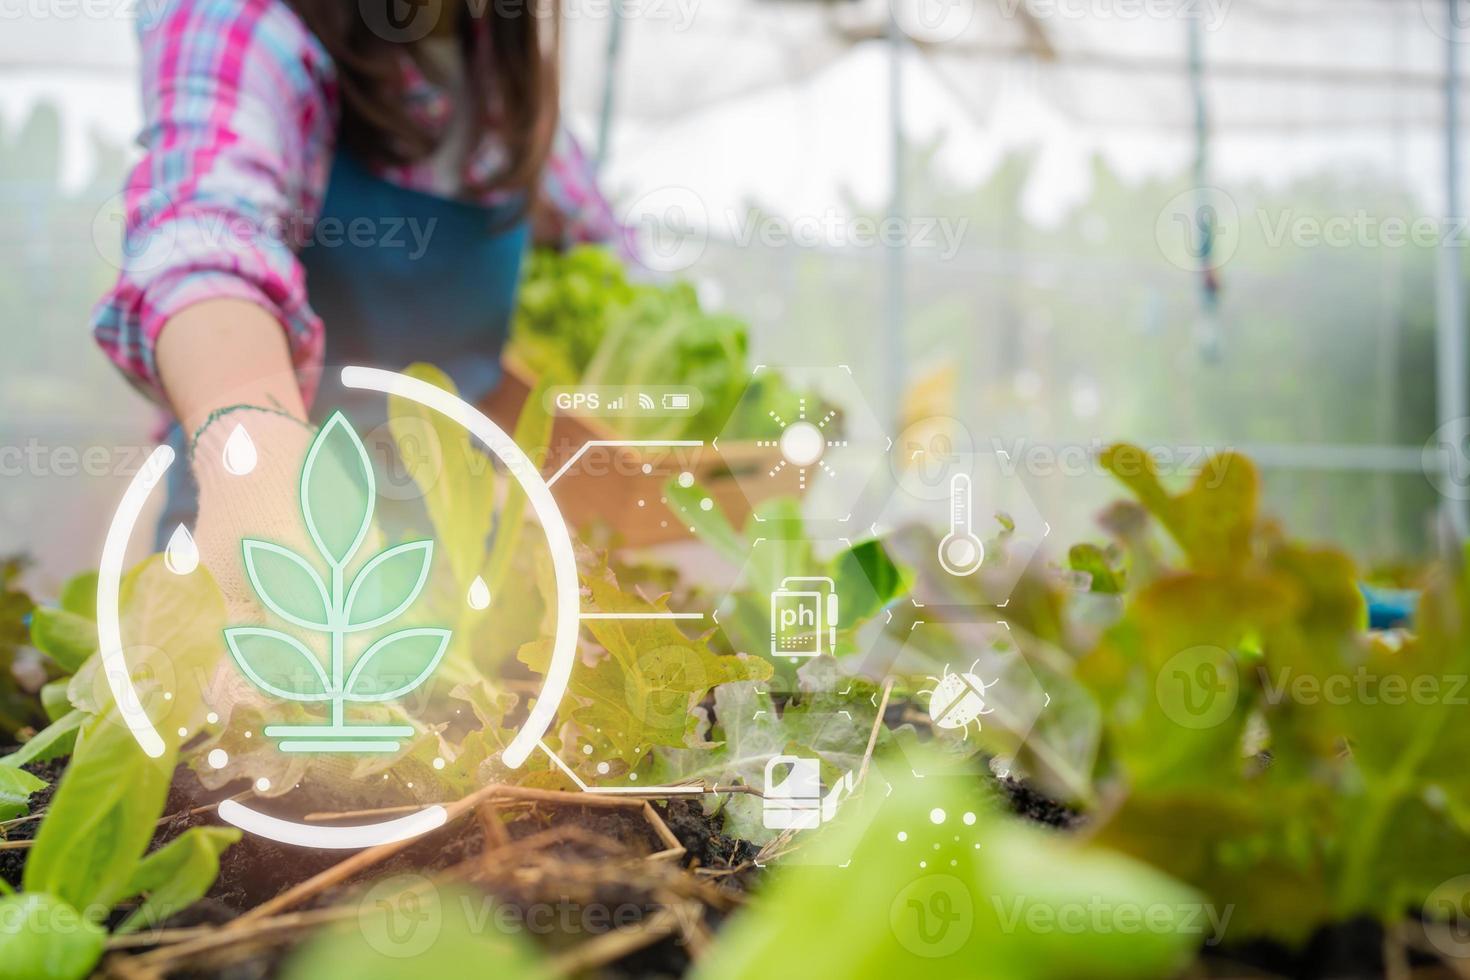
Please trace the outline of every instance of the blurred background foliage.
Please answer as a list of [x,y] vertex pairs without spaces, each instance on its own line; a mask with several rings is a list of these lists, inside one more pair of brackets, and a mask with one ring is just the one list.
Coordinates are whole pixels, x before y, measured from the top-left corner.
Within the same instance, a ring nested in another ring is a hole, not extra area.
[[[918,219],[941,215],[963,231],[957,252],[915,247],[906,256],[903,348],[910,368],[906,415],[951,414],[967,423],[981,452],[1003,447],[1021,462],[1040,447],[1088,447],[1115,438],[1179,448],[1340,445],[1398,446],[1415,452],[1434,427],[1433,250],[1422,245],[1329,247],[1272,243],[1278,223],[1364,213],[1377,221],[1421,215],[1409,190],[1380,175],[1302,177],[1282,187],[1231,186],[1241,231],[1238,249],[1223,269],[1214,341],[1204,337],[1200,278],[1167,262],[1155,237],[1153,217],[1190,183],[1185,173],[1172,180],[1125,181],[1094,157],[1088,198],[1053,227],[1026,219],[1021,190],[1036,178],[1037,154],[1015,151],[981,182],[960,187],[934,163],[944,143],[941,138],[909,149],[906,211]],[[0,129],[0,307],[4,312],[5,356],[0,361],[0,446],[51,448],[40,469],[8,449],[0,511],[0,539],[6,550],[34,551],[46,581],[94,562],[107,512],[150,435],[154,413],[110,368],[86,334],[89,310],[114,273],[104,255],[118,231],[96,216],[124,179],[126,150],[96,135],[89,150],[96,165],[83,187],[62,188],[62,122],[57,105],[45,103]],[[705,304],[750,320],[755,363],[851,363],[868,392],[880,390],[887,258],[882,249],[743,245],[717,233],[690,272]],[[1304,465],[1256,451],[1267,471],[1268,506],[1305,536],[1337,539],[1369,565],[1422,555],[1435,494],[1419,470],[1347,472]],[[1068,475],[1022,464],[1021,476],[1063,542],[1085,534],[1111,489],[1100,470]],[[77,455],[104,445],[110,476],[83,480]],[[852,199],[851,215],[883,218]]]

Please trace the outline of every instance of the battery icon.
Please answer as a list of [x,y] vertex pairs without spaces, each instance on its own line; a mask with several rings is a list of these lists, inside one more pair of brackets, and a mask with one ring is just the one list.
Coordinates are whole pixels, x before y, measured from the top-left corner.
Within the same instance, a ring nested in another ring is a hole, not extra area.
[[687,393],[667,393],[662,396],[662,405],[663,409],[672,411],[687,410],[691,407],[691,396]]
[[833,580],[826,577],[786,577],[771,595],[771,652],[773,656],[811,657],[835,650],[837,626],[839,615],[839,601]]

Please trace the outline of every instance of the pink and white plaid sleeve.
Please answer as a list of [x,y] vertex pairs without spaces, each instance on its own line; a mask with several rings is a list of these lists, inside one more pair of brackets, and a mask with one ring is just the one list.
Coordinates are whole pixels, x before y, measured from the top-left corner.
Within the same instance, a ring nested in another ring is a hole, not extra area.
[[303,271],[294,250],[317,215],[329,171],[334,125],[335,90],[331,62],[315,37],[280,0],[175,0],[140,25],[145,126],[140,139],[145,154],[130,174],[124,191],[123,254],[119,278],[93,311],[93,334],[106,353],[145,392],[162,399],[153,349],[164,324],[183,309],[202,300],[226,297],[249,300],[271,312],[283,325],[297,370],[320,368],[324,328],[307,303]]
[[560,219],[562,247],[587,243],[605,244],[615,247],[621,255],[630,259],[636,256],[635,236],[614,214],[611,206],[598,188],[593,166],[576,140],[564,127],[559,126],[542,180],[541,194]]

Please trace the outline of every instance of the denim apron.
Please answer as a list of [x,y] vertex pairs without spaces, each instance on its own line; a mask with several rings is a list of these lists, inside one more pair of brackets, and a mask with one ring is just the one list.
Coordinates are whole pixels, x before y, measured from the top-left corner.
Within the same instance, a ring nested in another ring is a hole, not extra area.
[[[397,370],[421,360],[443,369],[472,404],[490,394],[500,379],[499,358],[513,311],[523,257],[529,243],[529,224],[518,201],[495,207],[453,200],[394,185],[375,175],[345,152],[338,152],[312,239],[300,252],[311,305],[326,325],[325,373],[311,419],[318,424],[335,409],[346,409],[359,429],[386,421],[386,406],[381,395],[343,390],[332,372],[345,365],[363,365]],[[166,505],[157,527],[156,546],[160,551],[177,524],[193,525],[197,510],[197,492],[189,466],[174,466],[168,472]],[[174,425],[167,440],[177,453],[185,453],[188,437]]]

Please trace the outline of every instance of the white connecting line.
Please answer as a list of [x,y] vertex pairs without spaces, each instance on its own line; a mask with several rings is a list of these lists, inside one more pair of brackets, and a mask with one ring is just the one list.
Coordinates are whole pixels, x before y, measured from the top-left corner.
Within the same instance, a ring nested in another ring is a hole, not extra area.
[[703,447],[705,443],[701,440],[593,440],[585,443],[550,477],[545,482],[548,487],[553,485],[590,449],[596,447],[618,448],[622,447],[641,448],[694,448]]
[[591,612],[582,612],[579,617],[583,620],[703,620],[705,614],[698,612],[609,613]]
[[616,795],[697,795],[707,791],[701,786],[590,787],[550,749],[543,741],[538,742],[539,746],[560,770],[564,773],[584,792],[593,794]]
[[[557,483],[588,450],[595,447],[618,448],[624,447],[639,448],[699,448],[706,444],[701,440],[592,440],[583,444],[546,482],[548,487]],[[659,613],[610,613],[584,612],[579,615],[582,620],[703,620],[704,613],[663,612]]]

